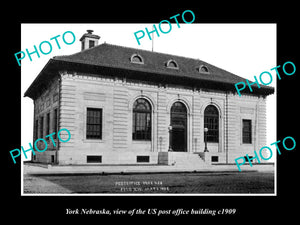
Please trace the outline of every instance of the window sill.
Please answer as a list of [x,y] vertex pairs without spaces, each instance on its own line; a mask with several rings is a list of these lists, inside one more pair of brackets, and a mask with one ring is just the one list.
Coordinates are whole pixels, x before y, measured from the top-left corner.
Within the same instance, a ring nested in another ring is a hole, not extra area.
[[132,140],[132,143],[147,143],[147,142],[151,143],[151,140]]
[[104,140],[102,139],[84,139],[83,142],[86,143],[104,143]]

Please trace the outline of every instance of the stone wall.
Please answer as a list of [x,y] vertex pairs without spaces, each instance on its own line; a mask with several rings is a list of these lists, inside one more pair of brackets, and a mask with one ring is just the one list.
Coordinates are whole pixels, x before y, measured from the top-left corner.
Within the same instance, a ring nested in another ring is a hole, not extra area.
[[[45,120],[48,111],[53,119],[53,109],[59,109],[59,120],[58,129],[67,128],[71,134],[71,140],[64,143],[59,143],[59,149],[56,156],[58,164],[87,164],[87,156],[101,156],[101,164],[128,164],[137,163],[137,156],[149,156],[149,163],[158,164],[158,152],[167,152],[169,147],[169,134],[168,127],[170,123],[170,110],[173,103],[180,100],[187,108],[187,153],[198,154],[204,152],[204,110],[209,105],[213,105],[219,110],[219,143],[208,143],[209,156],[218,156],[218,163],[233,163],[235,158],[243,156],[249,152],[250,156],[256,150],[265,145],[266,139],[266,107],[265,98],[247,95],[239,96],[235,93],[229,93],[179,86],[152,83],[128,79],[88,74],[65,72],[60,72],[60,86],[58,80],[53,82],[49,87],[35,102],[35,120],[43,115]],[[132,111],[133,103],[138,98],[146,98],[152,106],[152,133],[151,141],[138,141],[132,140]],[[102,140],[91,140],[86,138],[86,126],[87,108],[102,108]],[[250,119],[252,124],[252,144],[242,144],[242,119]],[[60,107],[58,103],[58,92],[60,97]],[[54,131],[50,125],[50,131]],[[49,162],[49,159],[43,160]]]

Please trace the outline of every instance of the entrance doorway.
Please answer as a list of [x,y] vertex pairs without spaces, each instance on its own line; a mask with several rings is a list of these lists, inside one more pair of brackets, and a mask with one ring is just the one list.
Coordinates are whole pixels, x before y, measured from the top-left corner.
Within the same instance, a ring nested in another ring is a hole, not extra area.
[[172,128],[170,131],[170,146],[172,150],[172,151],[185,152],[187,151],[187,111],[186,106],[182,103],[178,101],[173,104],[171,108],[171,119],[170,119]]

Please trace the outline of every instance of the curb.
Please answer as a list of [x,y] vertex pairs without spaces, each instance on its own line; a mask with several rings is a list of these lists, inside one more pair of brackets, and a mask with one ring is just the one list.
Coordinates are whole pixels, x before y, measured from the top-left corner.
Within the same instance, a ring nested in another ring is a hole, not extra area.
[[[259,172],[259,170],[247,170],[240,172],[237,170],[221,170],[217,171],[213,170],[167,170],[163,171],[111,171],[87,172],[58,172],[60,171],[53,172],[36,172],[30,173],[30,172],[23,174],[26,176],[78,176],[82,176],[86,175],[90,176],[94,176],[121,175],[131,175],[150,174],[173,174],[177,173],[178,174],[183,173],[214,174],[223,174],[234,173],[239,174],[248,173]],[[273,172],[271,171],[264,171],[267,172]]]
[[120,167],[114,165],[112,166],[72,166],[54,166],[46,164],[25,164],[23,168],[24,175],[31,176],[72,176],[95,175],[120,175],[143,174],[152,174],[193,173],[209,173],[213,174],[232,173],[240,174],[252,172],[270,172],[274,173],[276,171],[274,166],[268,167],[263,166],[263,167],[258,166],[252,167],[245,169],[240,172],[236,167],[228,166],[229,167],[213,165],[209,167],[194,167],[196,168],[170,166],[154,165],[151,166],[147,165],[147,167],[134,165],[135,166],[128,166],[120,165]]

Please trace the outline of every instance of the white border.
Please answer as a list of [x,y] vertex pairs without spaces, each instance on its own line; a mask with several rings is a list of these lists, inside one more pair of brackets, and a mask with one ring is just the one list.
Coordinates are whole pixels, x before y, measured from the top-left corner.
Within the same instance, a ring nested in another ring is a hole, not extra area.
[[[159,37],[155,38],[155,52],[159,52],[193,58],[197,58],[217,66],[247,79],[252,80],[254,75],[259,75],[262,71],[267,71],[276,66],[276,34],[277,28],[276,24],[186,24],[182,23],[178,29],[173,23],[173,30],[167,34],[163,34]],[[140,40],[141,45],[138,45],[134,37],[134,32],[147,28],[152,27],[152,24],[21,24],[21,52],[28,48],[29,52],[33,51],[33,45],[38,46],[43,41],[48,40],[57,35],[61,35],[67,31],[72,31],[76,37],[75,43],[71,45],[66,45],[61,41],[61,49],[55,49],[54,44],[52,52],[48,55],[41,55],[39,59],[35,54],[31,55],[33,59],[31,63],[26,57],[21,63],[21,129],[21,145],[26,146],[32,141],[33,129],[33,104],[31,99],[23,97],[24,93],[29,86],[45,65],[48,60],[54,56],[59,55],[68,55],[81,51],[80,37],[89,29],[94,30],[94,34],[100,35],[99,44],[106,42],[113,44],[130,47],[151,50],[152,46],[152,42],[146,38]],[[275,171],[274,194],[228,194],[224,193],[204,194],[93,194],[24,194],[23,185],[23,165],[21,165],[21,195],[24,196],[273,196],[277,195],[277,171],[276,154],[272,154],[275,156]],[[276,104],[276,89],[274,95],[268,97],[267,106],[267,145],[276,141]],[[276,79],[274,79],[270,86],[276,86]]]

